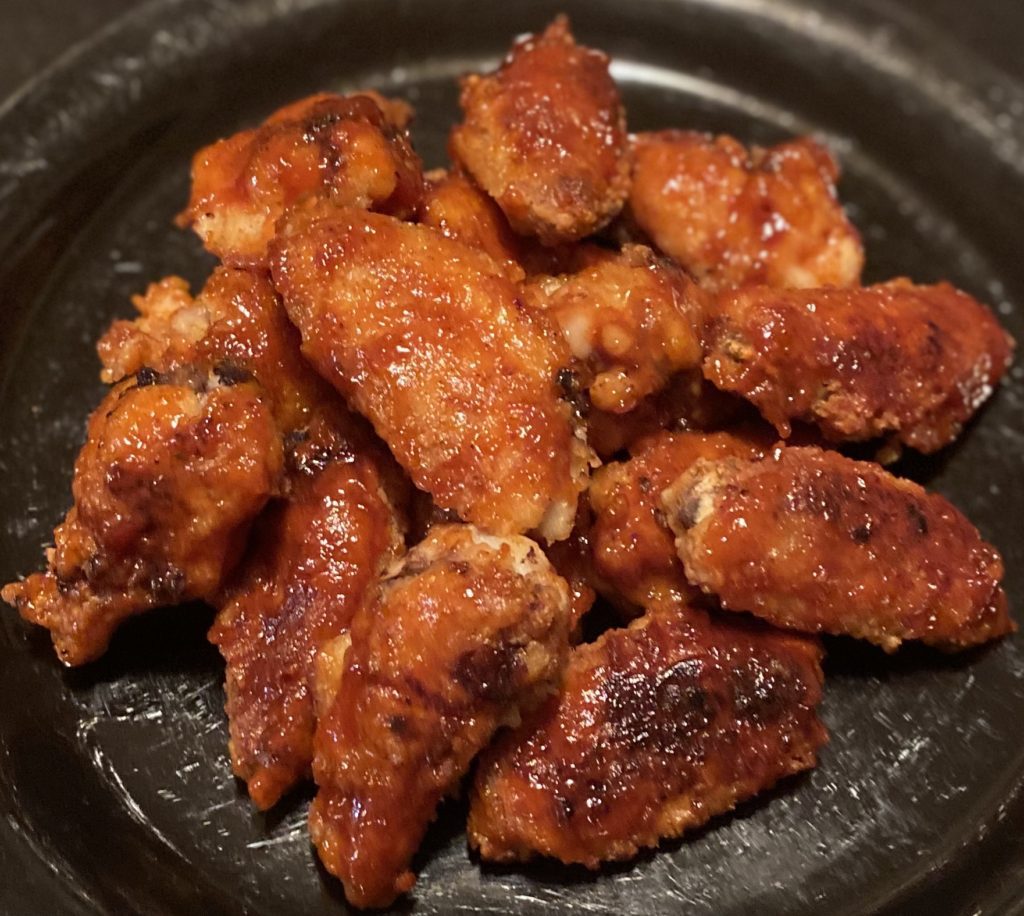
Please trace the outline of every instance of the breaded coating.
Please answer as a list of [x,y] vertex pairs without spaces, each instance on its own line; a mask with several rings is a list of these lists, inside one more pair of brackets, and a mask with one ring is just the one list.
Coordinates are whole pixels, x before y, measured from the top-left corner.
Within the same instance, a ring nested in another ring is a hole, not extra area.
[[631,450],[643,439],[663,430],[715,430],[729,427],[739,421],[750,408],[742,399],[719,390],[705,380],[699,370],[689,370],[674,374],[660,390],[641,399],[633,409],[624,414],[608,412],[591,407],[586,413],[588,442],[602,460],[615,457],[624,450]]
[[836,199],[837,163],[826,149],[809,138],[800,138],[766,149],[754,147],[749,151],[732,137],[680,131],[640,134],[634,138],[635,165],[629,204],[632,219],[659,248],[679,263],[707,289],[715,291],[752,284],[780,287],[852,286],[858,284],[865,257],[859,236]]
[[253,382],[222,386],[215,378],[163,379],[148,369],[114,387],[90,418],[87,439],[77,459],[72,486],[74,505],[54,534],[56,547],[47,552],[48,570],[4,587],[1,595],[27,619],[49,629],[59,658],[67,665],[81,665],[103,654],[116,627],[126,618],[156,606],[213,598],[242,553],[249,525],[280,485],[283,446],[271,413]]
[[304,354],[372,424],[417,486],[429,492],[438,506],[498,534],[538,531],[549,540],[563,539],[571,531],[579,491],[585,486],[588,449],[574,431],[572,410],[558,386],[559,373],[571,358],[562,340],[533,321],[521,304],[521,290],[490,257],[431,229],[360,210],[324,208],[293,213],[272,246],[274,279],[290,316],[302,333]]
[[786,437],[793,419],[814,424],[832,441],[858,441],[888,434],[923,452],[932,452],[954,440],[968,419],[992,393],[1009,364],[1014,343],[988,308],[947,283],[920,287],[903,278],[867,288],[781,291],[760,287],[723,294],[712,308],[706,332],[705,376],[718,387],[745,397]]
[[545,548],[545,553],[554,570],[564,578],[569,588],[571,605],[570,639],[574,644],[580,638],[580,625],[595,603],[597,596],[594,584],[590,529],[592,522],[592,514],[585,494],[581,499],[572,533],[567,539],[553,543]]
[[385,491],[377,456],[359,442],[348,441],[342,432],[322,424],[300,445],[292,459],[290,499],[274,504],[255,525],[251,549],[210,632],[210,640],[217,645],[226,661],[226,685],[232,769],[247,784],[252,801],[262,810],[271,807],[292,785],[310,774],[315,724],[314,689],[321,652],[331,653],[331,642],[346,633],[355,611],[365,602],[378,577],[404,548],[400,521]]
[[485,860],[508,862],[543,855],[596,869],[601,862],[626,859],[664,839],[678,837],[792,774],[813,767],[827,733],[814,712],[822,693],[821,649],[815,640],[738,619],[730,620],[675,603],[652,610],[627,628],[609,630],[595,642],[575,648],[566,669],[563,689],[512,732],[504,733],[480,759],[468,823],[469,842]]
[[304,197],[320,196],[338,205],[369,208],[404,218],[415,214],[423,190],[422,164],[410,145],[405,129],[410,110],[402,103],[390,102],[371,92],[342,96],[322,92],[289,105],[270,116],[260,127],[241,132],[198,151],[192,163],[192,196],[178,223],[193,228],[209,251],[231,266],[261,266],[265,261],[267,245],[274,233],[275,223],[288,208]]
[[463,78],[460,102],[465,118],[451,133],[450,150],[454,158],[499,205],[517,232],[539,238],[545,244],[573,241],[592,234],[610,222],[622,208],[629,191],[630,158],[624,111],[618,91],[609,73],[607,55],[575,44],[566,17],[558,17],[543,33],[518,41],[497,71],[488,76],[472,75]]
[[628,461],[605,465],[595,473],[588,493],[595,518],[590,533],[594,568],[604,591],[611,597],[642,608],[655,602],[687,597],[696,591],[689,584],[676,552],[673,534],[668,527],[661,506],[661,492],[699,459],[735,456],[746,458],[762,457],[774,441],[769,431],[751,427],[742,427],[736,430],[720,432],[660,432],[639,442]]
[[1004,569],[1000,555],[950,502],[910,481],[892,476],[874,463],[858,462],[819,448],[778,448],[760,462],[733,458],[698,461],[663,493],[664,508],[689,580],[718,597],[723,608],[751,612],[776,625],[808,632],[840,634],[866,639],[892,652],[910,638],[951,652],[982,643],[1015,630],[1000,583]]
[[520,710],[537,704],[556,687],[568,652],[569,596],[565,582],[554,573],[538,546],[524,537],[488,537],[469,525],[443,525],[434,528],[382,582],[374,600],[356,613],[340,682],[333,704],[316,731],[314,774],[320,790],[310,810],[310,833],[326,868],[343,881],[348,901],[359,907],[384,907],[415,884],[409,864],[442,798],[455,791],[473,759],[500,726],[518,722]]
[[457,172],[447,173],[429,173],[419,212],[419,222],[435,229],[442,234],[488,254],[499,264],[508,267],[511,279],[522,279],[520,263],[523,256],[524,240],[515,234],[498,205],[468,177]]
[[619,253],[590,246],[583,251],[577,271],[571,274],[539,279],[528,286],[528,302],[532,307],[543,310],[559,326],[574,356],[587,368],[587,387],[594,408],[619,415],[633,410],[644,397],[661,389],[676,372],[699,368],[702,353],[699,335],[705,312],[704,294],[676,265],[657,257],[645,246],[627,245]]
[[151,285],[145,294],[132,300],[140,316],[132,320],[115,320],[96,346],[104,367],[101,378],[109,384],[147,367],[163,373],[187,366],[229,377],[249,373],[271,400],[276,420],[285,435],[306,428],[332,401],[338,410],[342,408],[335,393],[301,357],[299,333],[290,322],[268,276],[254,271],[217,267],[195,299],[190,295],[187,282],[172,276]]

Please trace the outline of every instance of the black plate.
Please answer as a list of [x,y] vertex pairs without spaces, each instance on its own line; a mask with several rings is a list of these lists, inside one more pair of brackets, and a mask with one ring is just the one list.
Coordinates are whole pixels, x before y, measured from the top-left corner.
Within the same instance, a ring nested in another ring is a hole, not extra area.
[[[101,395],[93,342],[112,317],[130,313],[129,295],[169,272],[200,281],[211,265],[194,240],[169,225],[186,198],[188,156],[198,145],[255,120],[283,101],[318,88],[374,87],[406,96],[419,111],[415,140],[429,165],[442,162],[446,126],[456,117],[454,77],[494,59],[517,32],[540,27],[559,7],[571,12],[580,37],[614,54],[633,129],[695,125],[761,142],[809,130],[831,142],[845,165],[842,193],[867,242],[871,280],[905,273],[925,281],[946,277],[995,305],[1011,330],[1023,340],[1024,91],[932,32],[859,14],[857,18],[768,0],[641,0],[487,3],[476,0],[259,0],[243,3],[161,0],[142,5],[0,111],[0,506],[0,582],[35,568],[53,525],[66,509],[71,466],[87,413]],[[428,914],[459,912],[759,913],[1001,913],[1017,909],[1024,896],[1024,675],[1020,637],[955,660],[911,650],[892,658],[840,641],[831,644],[824,714],[833,736],[817,771],[658,854],[594,875],[544,865],[511,871],[482,868],[466,855],[459,804],[449,806],[429,835],[413,900],[398,907]],[[7,912],[326,913],[345,911],[338,888],[318,870],[305,835],[305,798],[290,798],[268,817],[254,814],[228,771],[221,662],[203,638],[210,612],[193,608],[157,613],[123,628],[105,660],[79,672],[60,669],[45,637],[5,610],[0,617],[0,907]],[[960,444],[933,459],[906,460],[901,469],[951,497],[1005,553],[1012,605],[1024,608],[1024,373],[1019,368]]]

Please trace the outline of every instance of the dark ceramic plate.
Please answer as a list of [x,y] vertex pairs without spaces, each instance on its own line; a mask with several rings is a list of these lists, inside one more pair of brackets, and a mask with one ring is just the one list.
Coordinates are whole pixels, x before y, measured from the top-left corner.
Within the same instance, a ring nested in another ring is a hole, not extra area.
[[[211,265],[192,238],[169,225],[186,198],[188,157],[199,145],[257,119],[283,101],[318,88],[374,87],[407,97],[420,112],[415,137],[428,165],[442,162],[446,126],[456,117],[454,77],[494,60],[515,33],[541,26],[559,7],[569,10],[581,38],[613,53],[633,129],[693,125],[762,142],[809,130],[831,142],[846,168],[841,191],[867,243],[871,280],[905,273],[927,282],[944,276],[994,304],[1017,339],[1023,339],[1024,92],[934,33],[767,0],[640,0],[490,3],[473,0],[260,0],[244,3],[161,0],[142,4],[0,111],[0,539],[0,582],[33,569],[68,500],[68,480],[86,415],[102,394],[92,344],[112,317],[130,313],[129,295],[169,272],[199,281]],[[955,660],[911,649],[892,658],[838,641],[830,645],[825,718],[833,736],[818,770],[655,855],[593,875],[546,865],[508,871],[478,866],[466,853],[459,803],[446,807],[419,857],[420,883],[399,911],[635,914],[988,913],[1015,911],[1024,897],[1024,670],[1020,637]],[[336,886],[319,872],[305,835],[305,797],[292,797],[266,817],[254,813],[229,773],[220,660],[203,638],[210,611],[188,608],[153,614],[124,628],[103,661],[84,670],[62,671],[45,638],[5,610],[0,620],[0,909],[17,913],[332,913],[346,909]],[[960,444],[937,457],[904,461],[902,470],[952,498],[1004,552],[1012,605],[1024,610],[1024,381],[1019,368]]]

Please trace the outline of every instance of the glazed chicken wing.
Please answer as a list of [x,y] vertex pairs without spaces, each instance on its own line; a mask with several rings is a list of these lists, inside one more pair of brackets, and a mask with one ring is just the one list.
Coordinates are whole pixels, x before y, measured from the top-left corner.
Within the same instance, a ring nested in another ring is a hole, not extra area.
[[341,206],[365,207],[405,218],[415,213],[422,191],[422,166],[404,130],[410,111],[403,103],[390,102],[370,93],[341,96],[323,93],[298,101],[276,112],[256,129],[243,131],[200,150],[193,160],[191,198],[178,222],[192,227],[210,251],[234,267],[263,265],[276,220],[294,203],[306,196],[322,196]]
[[624,111],[604,54],[575,44],[565,17],[559,17],[541,34],[518,41],[497,72],[488,76],[472,75],[464,78],[460,102],[466,118],[451,134],[451,154],[496,201],[517,231],[550,244],[582,238],[602,228],[619,212],[628,194],[630,163]]
[[302,333],[304,354],[371,422],[418,487],[429,492],[438,506],[499,534],[538,530],[549,540],[563,539],[571,530],[579,492],[585,484],[588,453],[584,442],[574,434],[572,408],[561,396],[557,378],[571,359],[561,340],[544,330],[523,310],[519,290],[491,258],[429,228],[354,209],[313,209],[292,214],[272,247],[274,278],[289,314]]
[[556,686],[567,654],[569,599],[567,586],[552,570],[538,546],[521,536],[506,539],[485,536],[469,525],[437,526],[381,584],[374,600],[356,613],[336,698],[317,730],[314,774],[320,789],[310,811],[310,832],[326,868],[343,881],[347,898],[356,906],[386,906],[415,883],[409,864],[442,798],[455,790],[472,760],[501,725],[517,722],[520,709],[537,703]]
[[2,596],[28,620],[48,628],[59,656],[69,666],[92,661],[104,652],[114,630],[125,618],[153,607],[198,599],[209,600],[218,591],[240,555],[250,523],[281,484],[282,444],[270,410],[253,382],[223,385],[214,378],[165,379],[148,369],[114,387],[90,418],[86,442],[77,460],[72,487],[75,504],[55,533],[55,547],[48,554],[48,570],[3,588]]
[[887,473],[876,464],[856,461],[817,448],[778,448],[760,462],[734,458],[698,461],[663,493],[663,505],[689,580],[717,597],[725,609],[749,611],[776,625],[814,633],[823,632],[864,638],[891,652],[909,638],[947,650],[962,649],[1003,635],[1015,629],[1000,582],[1004,568],[999,554],[946,499]]
[[96,346],[104,367],[101,376],[108,384],[146,367],[164,373],[187,365],[226,377],[250,374],[270,399],[277,422],[285,436],[306,428],[325,406],[338,401],[336,394],[301,357],[299,333],[290,322],[268,276],[254,271],[217,267],[196,298],[191,296],[185,280],[172,276],[151,285],[145,294],[133,300],[139,315],[135,320],[115,320]]
[[359,442],[350,442],[341,432],[322,423],[297,449],[292,459],[290,498],[271,507],[254,529],[253,547],[209,634],[225,658],[231,758],[235,774],[247,782],[250,795],[258,808],[268,809],[293,785],[309,773],[313,755],[315,674],[323,651],[330,655],[333,641],[344,636],[355,612],[361,607],[381,572],[404,548],[399,519],[386,494],[377,456]]
[[644,439],[637,445],[628,461],[606,465],[595,473],[589,493],[595,519],[590,534],[595,572],[605,590],[633,605],[645,607],[661,600],[683,598],[692,592],[676,552],[672,533],[666,523],[660,502],[662,491],[699,459],[733,456],[753,458],[762,456],[772,443],[771,436],[755,428],[742,428],[734,431],[708,433],[692,432],[662,432]]
[[662,251],[677,261],[706,288],[713,291],[757,283],[778,287],[848,286],[858,284],[864,258],[859,237],[836,199],[835,186],[839,168],[827,150],[808,138],[798,139],[767,149],[747,149],[731,137],[679,131],[640,134],[635,141],[635,165],[629,203],[632,218]]
[[589,378],[587,387],[592,405],[602,411],[623,415],[636,407],[642,398],[661,389],[676,372],[698,368],[702,354],[699,334],[704,312],[704,296],[684,272],[669,262],[655,257],[649,249],[638,245],[627,245],[618,253],[591,246],[581,253],[579,269],[571,274],[537,280],[528,287],[528,302],[544,312],[559,326],[574,356],[586,367]]
[[526,860],[537,854],[594,868],[604,861],[629,859],[640,850],[699,826],[785,777],[814,766],[827,734],[814,712],[822,693],[821,650],[815,641],[737,619],[731,621],[673,603],[651,611],[628,628],[608,631],[594,643],[575,648],[566,669],[563,689],[514,730],[505,734],[481,757],[474,788],[468,828],[470,842],[487,861]]
[[763,286],[721,295],[711,310],[706,335],[705,376],[720,388],[746,397],[786,437],[791,419],[816,424],[827,438],[837,441],[864,440],[890,433],[902,442],[927,453],[952,442],[964,424],[993,392],[1009,363],[1014,343],[988,308],[947,283],[920,287],[902,279],[862,289],[828,289],[777,291]]

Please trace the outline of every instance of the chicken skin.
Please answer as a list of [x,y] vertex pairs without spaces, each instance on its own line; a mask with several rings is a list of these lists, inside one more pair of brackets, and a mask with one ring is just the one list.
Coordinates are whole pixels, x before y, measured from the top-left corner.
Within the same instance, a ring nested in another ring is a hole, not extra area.
[[987,307],[946,283],[921,287],[902,279],[862,289],[827,289],[780,291],[760,286],[723,295],[712,308],[706,332],[705,376],[720,388],[746,397],[786,437],[793,419],[817,425],[826,438],[835,441],[866,440],[890,433],[901,442],[926,453],[935,451],[954,440],[966,422],[994,390],[1010,362],[1014,343]]
[[946,499],[904,479],[894,477],[875,464],[855,461],[817,448],[778,448],[760,462],[735,458],[698,461],[663,493],[664,508],[689,580],[718,597],[723,608],[751,612],[778,626],[809,632],[847,635],[865,639],[891,652],[909,638],[950,652],[982,643],[1015,630],[1000,583],[1004,569],[1000,555]]
[[643,607],[665,600],[674,600],[691,595],[695,590],[689,584],[676,552],[673,534],[667,526],[661,505],[661,492],[698,460],[729,457],[756,458],[764,455],[774,440],[768,432],[752,427],[722,432],[661,432],[639,442],[628,461],[606,465],[595,472],[589,494],[595,518],[590,534],[595,572],[604,589],[614,599],[624,599],[627,604]]
[[248,783],[249,794],[259,809],[271,808],[288,789],[310,773],[315,725],[314,691],[322,651],[330,652],[332,642],[343,635],[383,570],[404,548],[398,515],[388,499],[375,455],[359,442],[352,443],[338,430],[322,424],[297,447],[292,458],[290,499],[274,504],[254,528],[253,546],[209,634],[225,658],[231,756],[234,773]]
[[554,573],[538,546],[527,539],[488,537],[469,525],[443,525],[434,528],[382,582],[373,601],[356,612],[335,700],[317,730],[313,773],[320,788],[310,810],[310,833],[326,868],[343,881],[348,901],[360,907],[385,907],[415,883],[409,864],[442,798],[456,790],[464,772],[500,726],[518,722],[520,710],[537,704],[556,687],[568,652],[569,596],[565,582]]
[[429,173],[419,212],[419,222],[435,229],[444,235],[487,254],[499,264],[507,267],[512,279],[521,279],[523,273],[520,263],[523,257],[524,240],[514,232],[498,205],[468,177],[457,172],[447,173]]
[[209,251],[231,266],[257,266],[264,265],[267,245],[274,233],[275,223],[288,208],[306,196],[322,196],[341,206],[365,207],[404,218],[415,214],[423,189],[422,164],[412,149],[404,128],[411,112],[403,103],[390,102],[370,92],[344,96],[321,93],[294,103],[274,113],[258,128],[243,131],[200,150],[193,160],[191,198],[178,223],[193,228]]
[[218,267],[196,297],[191,297],[186,281],[173,276],[151,285],[145,294],[134,299],[139,316],[133,320],[115,320],[96,346],[104,367],[101,377],[108,384],[147,367],[163,373],[187,366],[228,376],[250,373],[270,399],[278,425],[285,437],[305,428],[332,403],[343,411],[335,393],[301,357],[299,333],[290,322],[268,277],[258,272]]
[[634,145],[635,164],[629,204],[631,217],[661,251],[673,258],[708,290],[715,291],[752,284],[785,287],[849,286],[858,284],[865,257],[859,236],[836,199],[837,164],[825,148],[805,137],[767,149],[747,149],[732,138],[678,130],[637,135]]
[[542,33],[517,42],[497,72],[488,76],[470,75],[463,80],[460,102],[465,118],[452,132],[450,143],[451,155],[498,204],[516,231],[550,245],[579,239],[598,231],[617,215],[628,196],[630,160],[623,107],[604,54],[575,44],[566,17],[559,17]]
[[609,630],[594,643],[575,648],[566,669],[563,689],[514,730],[501,736],[479,761],[468,825],[469,841],[486,861],[524,861],[538,854],[596,869],[601,862],[629,859],[641,849],[684,834],[788,776],[815,766],[817,750],[828,740],[815,711],[822,694],[821,649],[814,640],[738,619],[730,620],[674,603],[653,610],[626,628]]
[[571,274],[540,279],[528,286],[528,303],[546,313],[559,326],[574,356],[585,366],[590,379],[586,387],[593,407],[616,415],[630,412],[644,397],[661,389],[676,372],[699,368],[702,353],[699,335],[705,305],[702,291],[676,266],[653,255],[649,248],[629,244],[618,253],[591,246],[583,251],[578,271]]
[[72,490],[75,504],[54,534],[55,547],[48,552],[48,570],[3,588],[2,599],[14,605],[25,619],[48,628],[60,659],[67,665],[81,665],[103,654],[116,627],[125,619],[153,607],[193,600],[209,600],[217,593],[242,551],[250,523],[280,486],[283,447],[270,410],[253,382],[226,385],[213,378],[163,378],[147,368],[113,388],[90,418],[86,442],[76,462]]
[[579,491],[585,486],[589,451],[574,431],[572,407],[563,397],[557,381],[571,358],[563,342],[532,319],[521,305],[521,291],[491,258],[431,229],[360,210],[313,208],[292,214],[272,246],[274,279],[290,316],[302,333],[304,355],[373,425],[417,486],[430,493],[439,508],[454,510],[460,517],[501,535],[536,530],[548,540],[563,540],[571,531]]

